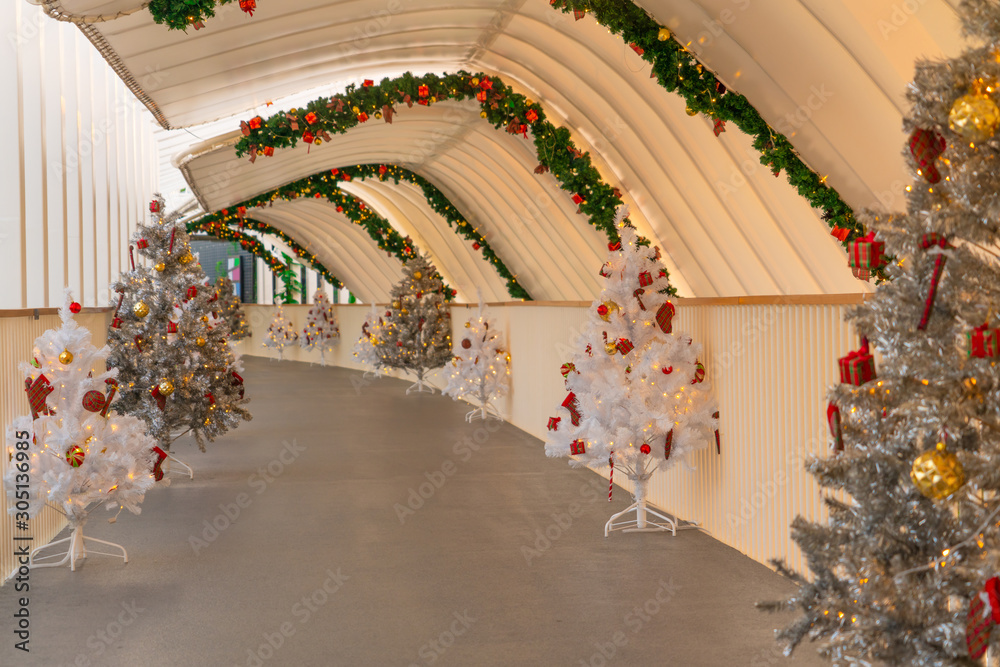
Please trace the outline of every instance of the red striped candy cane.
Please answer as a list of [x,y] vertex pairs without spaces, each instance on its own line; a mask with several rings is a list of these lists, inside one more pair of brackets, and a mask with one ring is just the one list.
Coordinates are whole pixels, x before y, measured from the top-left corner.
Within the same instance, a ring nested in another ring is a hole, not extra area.
[[613,473],[614,469],[613,458],[613,451],[609,456],[609,464],[610,468],[609,481],[609,492],[608,501],[612,503],[613,485]]

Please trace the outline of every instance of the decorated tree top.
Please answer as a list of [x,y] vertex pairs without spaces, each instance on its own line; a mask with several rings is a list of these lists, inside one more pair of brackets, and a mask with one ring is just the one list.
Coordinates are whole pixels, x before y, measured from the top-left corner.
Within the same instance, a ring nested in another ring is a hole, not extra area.
[[72,303],[67,289],[67,301],[59,311],[63,326],[46,332],[35,340],[32,361],[19,364],[32,414],[16,418],[6,431],[7,452],[11,460],[4,480],[13,514],[18,508],[18,488],[28,485],[28,516],[35,516],[46,503],[63,512],[74,525],[81,524],[92,505],[103,504],[109,508],[120,507],[138,514],[146,490],[153,484],[152,459],[155,441],[146,434],[145,423],[133,417],[121,415],[111,409],[118,388],[117,369],[106,370],[109,347],[98,349],[92,344],[90,331],[77,325],[71,313],[79,311],[79,304]]
[[600,274],[606,279],[601,295],[592,305],[590,316],[576,342],[578,350],[562,369],[568,391],[555,417],[550,418],[546,449],[548,456],[571,456],[575,465],[606,464],[609,460],[632,476],[668,468],[687,453],[707,445],[718,428],[718,408],[706,381],[706,368],[700,360],[701,347],[687,334],[673,332],[674,307],[667,298],[669,284],[659,259],[659,251],[640,241],[626,218],[627,208],[622,206],[615,217],[621,241],[609,244],[609,257]]
[[[246,410],[240,364],[228,342],[230,331],[219,311],[222,307],[217,289],[207,286],[206,276],[191,251],[189,238],[183,227],[163,215],[163,199],[156,199],[149,206],[156,219],[150,224],[139,224],[129,249],[130,266],[111,287],[118,302],[109,335],[112,352],[108,364],[119,369],[121,410],[145,420],[151,435],[165,448],[180,434],[191,432],[200,447],[251,417]],[[134,261],[135,250],[153,265],[152,271]]]
[[[994,168],[1000,147],[997,81],[1000,76],[1000,5],[991,0],[964,0],[959,6],[965,32],[982,43],[951,60],[919,63],[908,93],[913,107],[904,125],[911,133],[907,152],[915,182],[907,188],[907,212],[900,216],[869,212],[860,216],[877,234],[852,243],[851,258],[856,269],[885,268],[891,280],[849,315],[863,339],[858,349],[839,360],[841,383],[830,390],[828,416],[834,442],[830,456],[811,460],[807,467],[827,493],[828,521],[794,520],[791,534],[806,556],[812,577],[797,575],[778,562],[775,566],[799,583],[799,590],[789,601],[765,607],[798,610],[801,616],[779,635],[790,650],[808,637],[834,664],[975,665],[989,646],[998,649],[993,619],[1000,618],[1000,535],[1000,371],[995,363],[1000,355],[1000,278],[994,245],[1000,228],[1000,173]],[[882,355],[877,369],[873,347]]]

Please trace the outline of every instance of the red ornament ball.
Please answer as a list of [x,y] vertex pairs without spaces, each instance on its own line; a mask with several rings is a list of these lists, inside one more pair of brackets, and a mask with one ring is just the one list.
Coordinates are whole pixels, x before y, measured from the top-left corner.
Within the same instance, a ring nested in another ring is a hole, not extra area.
[[663,368],[661,369],[663,374],[668,375],[672,373],[673,371],[673,367],[671,366],[669,367]]
[[470,349],[472,345],[471,341],[467,338],[463,340],[461,344],[464,349]]
[[649,445],[644,443],[640,448],[640,451],[644,454],[648,455],[651,451],[651,449]]
[[83,395],[82,402],[84,409],[91,412],[100,412],[104,408],[106,400],[104,394],[96,390],[90,390]]
[[66,452],[66,460],[69,465],[74,468],[80,467],[84,461],[85,457],[85,452],[80,446],[74,445]]
[[76,314],[80,312],[82,308],[80,303],[76,302],[72,302],[69,307],[71,313]]

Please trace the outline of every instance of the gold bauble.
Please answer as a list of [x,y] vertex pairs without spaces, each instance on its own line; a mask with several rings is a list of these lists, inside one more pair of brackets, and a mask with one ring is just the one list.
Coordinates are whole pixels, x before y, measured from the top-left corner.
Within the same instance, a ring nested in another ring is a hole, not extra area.
[[196,337],[196,345],[199,347],[204,347],[207,343],[206,339],[202,337],[198,337],[197,339]]
[[480,114],[481,118],[487,118],[487,114],[488,115],[486,111],[481,111]]
[[406,315],[410,312],[405,308],[402,308],[401,311],[400,311],[402,315]]
[[161,272],[165,271],[166,266],[164,262],[160,262],[154,265],[154,267],[157,272]]
[[471,328],[471,322],[467,321],[466,321],[464,325],[466,329],[467,328]]
[[692,108],[688,106],[685,110],[688,116],[696,116],[698,112]]
[[194,259],[193,255],[189,252],[187,252],[181,256],[178,261],[183,265],[190,264]]
[[149,314],[149,308],[143,301],[139,301],[134,304],[133,308],[133,312],[138,318],[143,318]]
[[605,346],[605,350],[608,355],[614,356],[617,352],[617,345],[613,342],[607,342]]
[[417,271],[413,273],[413,279],[418,280],[422,279],[422,273],[419,271]]
[[949,128],[967,140],[974,143],[985,141],[992,137],[1000,124],[1000,109],[990,97],[981,94],[971,93],[958,98],[952,105],[949,115]]
[[610,321],[610,317],[613,312],[618,311],[620,307],[616,302],[608,300],[610,301],[605,302],[602,304],[608,311],[603,315],[598,314],[600,318],[604,321]]
[[401,306],[401,305],[400,301],[393,301],[391,305],[393,309],[397,309],[398,310]]
[[66,349],[59,355],[59,360],[61,364],[67,365],[72,363],[74,358],[73,354]]
[[667,28],[664,27],[659,29],[658,34],[658,41],[664,41],[668,40],[671,36],[671,31]]
[[915,459],[911,471],[911,479],[914,484],[923,495],[936,500],[946,499],[960,489],[965,484],[965,476],[964,471],[956,455],[946,450],[944,442],[939,442],[935,449],[922,454]]
[[171,395],[175,389],[173,384],[168,380],[163,380],[159,385],[159,390],[162,395],[167,396]]

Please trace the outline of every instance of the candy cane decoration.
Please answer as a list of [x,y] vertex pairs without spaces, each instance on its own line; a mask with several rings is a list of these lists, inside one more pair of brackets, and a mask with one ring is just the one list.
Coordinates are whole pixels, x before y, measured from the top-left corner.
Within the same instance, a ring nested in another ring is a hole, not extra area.
[[614,470],[613,457],[613,451],[609,456],[609,464],[610,468],[609,481],[609,490],[608,501],[612,503],[613,485],[613,474]]
[[946,237],[935,233],[930,233],[923,236],[921,242],[922,248],[926,250],[938,247],[930,286],[923,313],[917,330],[925,330],[928,324],[937,290],[943,271],[947,257],[942,251],[951,247]]
[[133,272],[135,269],[135,265],[133,251],[133,246],[129,245],[129,257],[131,269]]

